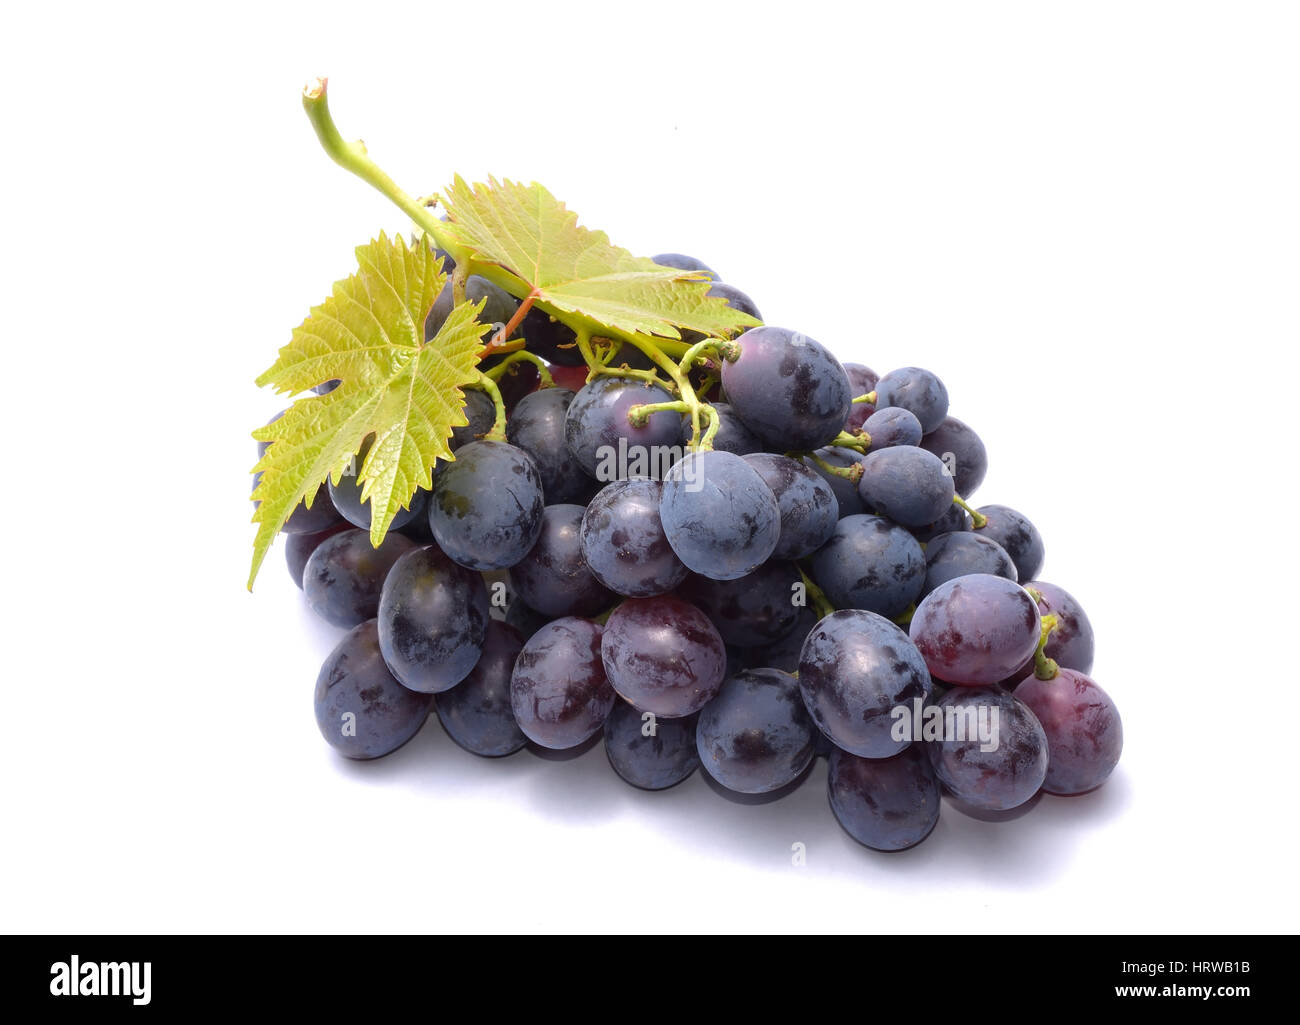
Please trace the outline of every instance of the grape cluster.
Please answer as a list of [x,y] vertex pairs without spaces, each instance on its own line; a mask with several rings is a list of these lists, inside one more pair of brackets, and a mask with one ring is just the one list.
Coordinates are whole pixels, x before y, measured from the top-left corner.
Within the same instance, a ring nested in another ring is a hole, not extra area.
[[[610,765],[630,785],[656,791],[682,782],[701,766],[723,789],[765,795],[797,785],[819,754],[829,758],[828,797],[834,817],[852,838],[875,850],[901,850],[924,840],[938,820],[943,792],[965,808],[1006,813],[1039,794],[1077,795],[1103,784],[1119,759],[1123,733],[1115,704],[1090,675],[1095,640],[1086,613],[1070,593],[1040,579],[1044,542],[1030,519],[1008,506],[967,504],[988,469],[985,448],[972,428],[950,415],[945,384],[929,370],[909,366],[881,376],[863,365],[842,365],[823,345],[797,332],[762,325],[678,368],[708,406],[682,409],[682,391],[630,345],[588,367],[571,330],[534,308],[520,323],[527,350],[548,360],[550,377],[525,361],[500,384],[501,409],[483,390],[467,392],[465,425],[450,439],[455,458],[432,467],[432,488],[419,491],[377,549],[369,541],[370,514],[353,477],[323,488],[285,524],[287,564],[313,611],[347,632],[320,669],[315,692],[315,715],[324,738],[347,758],[383,757],[415,736],[433,710],[455,743],[484,757],[504,757],[527,747],[574,749],[602,733]],[[757,317],[755,303],[694,258],[664,253],[656,261],[712,278],[711,293]],[[504,323],[517,309],[514,298],[472,276],[469,289]]]

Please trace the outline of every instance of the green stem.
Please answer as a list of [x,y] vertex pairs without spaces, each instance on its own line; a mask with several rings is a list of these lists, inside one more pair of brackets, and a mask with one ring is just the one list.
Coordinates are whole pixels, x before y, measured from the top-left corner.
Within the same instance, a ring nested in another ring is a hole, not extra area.
[[853,404],[868,403],[874,404],[877,400],[877,393],[874,391],[855,397],[851,400]]
[[466,284],[468,277],[468,261],[457,264],[452,273],[452,292],[453,306],[458,306],[466,302]]
[[847,479],[854,483],[860,480],[863,470],[860,462],[855,462],[849,467],[837,467],[828,462],[815,452],[810,452],[805,455],[825,472]]
[[865,452],[870,446],[870,436],[864,431],[859,430],[853,433],[842,431],[829,443],[833,446],[850,448],[860,452]]
[[916,604],[911,604],[903,614],[893,620],[893,622],[901,627],[909,625],[916,611]]
[[502,397],[496,382],[486,372],[480,371],[477,383],[472,387],[478,387],[486,393],[493,402],[495,410],[495,419],[492,429],[484,435],[483,440],[503,442],[507,440],[505,430],[506,414]]
[[1059,665],[1053,659],[1046,657],[1045,650],[1050,634],[1058,625],[1057,616],[1049,614],[1041,617],[1042,630],[1038,646],[1034,654],[1035,675],[1038,679],[1046,681],[1055,678],[1059,672]]
[[[707,416],[709,423],[699,441],[697,451],[712,451],[713,443],[720,426],[720,417],[717,411],[712,405],[705,403],[698,403],[695,414]],[[693,419],[693,429],[698,432],[698,425]]]
[[690,411],[686,402],[679,400],[674,400],[665,402],[640,404],[629,407],[627,414],[628,422],[634,427],[645,427],[651,414],[661,411],[670,411],[682,413],[686,413]]
[[554,381],[547,364],[541,358],[530,352],[520,350],[507,356],[498,364],[484,373],[494,381],[499,381],[506,372],[514,373],[513,366],[521,362],[530,362],[537,367],[542,388],[549,388],[554,387]]
[[953,502],[965,511],[971,516],[974,529],[980,529],[987,525],[989,519],[979,512],[958,495],[954,495]]
[[832,614],[836,610],[820,587],[800,568],[799,573],[805,588],[805,591],[820,619]]

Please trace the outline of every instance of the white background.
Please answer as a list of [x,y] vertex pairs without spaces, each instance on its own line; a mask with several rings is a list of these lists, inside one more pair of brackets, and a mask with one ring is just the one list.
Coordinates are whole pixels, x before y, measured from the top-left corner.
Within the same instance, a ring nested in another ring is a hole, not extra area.
[[[1292,4],[1182,2],[823,4],[766,4],[364,4],[16,5],[0,40],[4,424],[10,447],[4,499],[0,928],[17,931],[457,930],[1274,931],[1295,929],[1295,388],[1300,221],[1300,26]],[[319,738],[310,705],[318,665],[340,634],[312,620],[276,549],[248,595],[250,430],[282,404],[251,384],[312,305],[353,268],[352,248],[403,217],[321,154],[298,104],[302,82],[328,73],[336,120],[413,194],[435,190],[457,173],[539,180],[618,243],[644,255],[673,249],[700,255],[755,298],[769,322],[799,329],[880,371],[912,363],[934,368],[989,447],[992,469],[976,498],[1024,509],[1048,539],[1046,578],[1069,588],[1088,608],[1100,642],[1094,674],[1122,708],[1127,749],[1112,782],[1084,799],[1045,798],[1028,816],[994,825],[946,809],[933,837],[911,853],[885,857],[855,845],[826,808],[824,761],[793,797],[755,808],[725,801],[698,777],[661,795],[633,791],[612,774],[599,747],[572,761],[474,759],[432,725],[398,754],[368,765],[343,762]],[[793,842],[807,844],[807,865],[791,866]]]

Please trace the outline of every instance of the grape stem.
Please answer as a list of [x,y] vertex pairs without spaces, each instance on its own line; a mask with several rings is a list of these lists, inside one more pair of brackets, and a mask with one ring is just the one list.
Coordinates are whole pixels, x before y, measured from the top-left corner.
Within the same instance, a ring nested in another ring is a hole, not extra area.
[[486,346],[481,355],[480,359],[503,351],[507,343],[536,301],[540,293],[534,288],[521,302],[510,319]]
[[953,502],[971,516],[974,529],[979,529],[985,527],[988,522],[988,518],[979,512],[965,501],[960,495],[954,495]]
[[541,388],[550,388],[555,386],[554,380],[546,363],[534,354],[523,350],[512,353],[495,366],[484,373],[494,381],[499,381],[506,372],[515,373],[514,366],[522,362],[530,362],[537,367],[539,375]]
[[905,627],[909,625],[916,611],[916,605],[913,603],[898,617],[892,621],[901,627]]
[[869,403],[874,404],[877,400],[877,395],[876,390],[863,395],[852,398],[852,404]]
[[836,611],[822,589],[805,573],[803,569],[799,568],[800,575],[806,594],[812,603],[814,609],[820,620]]
[[838,436],[829,443],[833,446],[850,448],[863,453],[870,447],[871,440],[869,435],[864,431],[859,430],[852,433],[841,431]]
[[824,471],[833,475],[847,479],[853,483],[857,483],[861,478],[863,471],[862,465],[856,462],[850,467],[838,467],[829,463],[815,452],[808,452],[807,457]]
[[651,414],[661,411],[671,411],[685,414],[690,411],[687,403],[681,400],[673,400],[665,402],[640,404],[630,407],[627,414],[629,423],[634,427],[645,427]]
[[471,386],[483,390],[493,402],[495,410],[495,420],[492,428],[481,440],[503,442],[507,440],[505,431],[506,415],[503,399],[495,381],[488,373],[479,370],[477,383]]
[[1045,649],[1050,635],[1058,624],[1058,618],[1054,615],[1049,614],[1042,616],[1041,623],[1042,630],[1038,646],[1034,655],[1034,673],[1037,678],[1045,681],[1053,679],[1059,675],[1059,666],[1057,662],[1046,656]]
[[[668,359],[665,353],[679,359],[690,347],[680,340],[606,327],[583,315],[561,311],[538,299],[533,286],[503,266],[475,261],[475,251],[461,243],[447,224],[432,214],[428,198],[419,201],[403,190],[369,156],[363,142],[345,142],[333,120],[328,107],[326,78],[316,78],[304,87],[302,101],[305,112],[324,150],[332,160],[370,185],[395,204],[439,247],[451,255],[466,276],[477,273],[522,301],[533,295],[533,303],[573,330],[602,331],[634,344],[648,355],[653,351],[657,364]],[[509,351],[503,347],[492,349],[493,353]]]

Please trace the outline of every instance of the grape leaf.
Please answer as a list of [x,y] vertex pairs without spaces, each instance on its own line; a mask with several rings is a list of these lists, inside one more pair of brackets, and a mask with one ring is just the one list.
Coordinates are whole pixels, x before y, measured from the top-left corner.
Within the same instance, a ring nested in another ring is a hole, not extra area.
[[424,319],[446,281],[441,262],[424,242],[408,247],[400,237],[392,241],[382,235],[356,250],[360,270],[334,286],[332,295],[313,309],[256,384],[273,385],[279,393],[297,393],[334,378],[342,382],[326,395],[301,397],[278,419],[252,432],[255,440],[272,442],[254,469],[262,475],[252,497],[259,504],[252,519],[258,526],[249,581],[250,589],[267,551],[294,508],[330,477],[337,483],[368,436],[374,437],[359,471],[363,499],[369,499],[372,514],[371,541],[378,546],[399,509],[409,506],[417,487],[429,488],[435,459],[453,459],[447,443],[453,427],[466,425],[461,387],[476,380],[483,336],[491,328],[475,319],[483,304],[462,303],[453,310],[434,339],[424,343]]
[[527,185],[490,178],[487,185],[470,186],[459,175],[443,197],[450,218],[449,229],[461,243],[473,249],[476,261],[499,265],[537,292],[538,299],[560,311],[584,315],[610,328],[677,339],[681,328],[725,338],[761,322],[707,294],[711,282],[690,273],[660,266],[612,245],[605,233],[579,226],[577,216],[538,183]]

